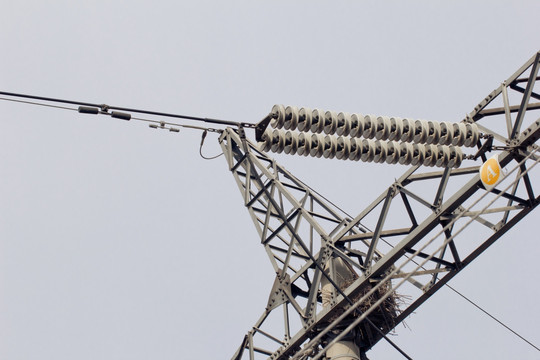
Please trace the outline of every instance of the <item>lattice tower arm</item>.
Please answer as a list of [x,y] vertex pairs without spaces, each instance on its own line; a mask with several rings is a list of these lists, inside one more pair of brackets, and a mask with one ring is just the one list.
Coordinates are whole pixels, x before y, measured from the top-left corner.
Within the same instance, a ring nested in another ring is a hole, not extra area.
[[[537,141],[540,136],[540,120],[535,112],[540,107],[531,100],[540,98],[534,89],[540,64],[539,52],[484,99],[463,121],[477,123],[485,135],[477,144],[478,151],[473,166],[425,173],[420,165],[410,168],[374,201],[355,217],[350,218],[281,166],[246,138],[242,130],[226,129],[220,139],[227,163],[236,181],[250,215],[276,274],[276,278],[263,314],[244,338],[233,359],[286,358],[305,359],[320,356],[322,348],[335,337],[345,335],[344,339],[354,342],[364,354],[432,295],[537,206],[540,202],[540,182],[530,180],[540,175],[535,167],[539,160]],[[517,166],[517,170],[488,192],[482,184],[478,172],[479,166],[487,159],[486,154],[496,154],[501,165],[510,169]],[[367,319],[345,333],[346,326],[367,315]],[[366,299],[366,294],[377,286],[381,287]],[[343,267],[352,275],[343,279]],[[406,299],[402,304],[395,303],[401,298]],[[379,299],[383,303],[372,306]],[[401,286],[394,292],[397,283]]]

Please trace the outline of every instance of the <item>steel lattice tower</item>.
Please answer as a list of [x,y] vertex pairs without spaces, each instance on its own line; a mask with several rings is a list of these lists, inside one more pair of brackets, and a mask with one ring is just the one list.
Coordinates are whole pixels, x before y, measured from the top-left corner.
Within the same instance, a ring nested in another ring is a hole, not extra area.
[[[369,205],[352,219],[281,166],[245,136],[243,129],[226,128],[219,139],[227,161],[276,276],[262,315],[244,337],[233,359],[253,359],[269,357],[273,359],[302,359],[319,358],[336,343],[352,342],[363,354],[389,333],[418,307],[536,207],[540,202],[539,182],[533,183],[534,167],[540,159],[536,143],[540,135],[540,120],[534,110],[540,109],[540,95],[534,91],[540,63],[540,53],[537,53],[474,108],[461,123],[477,125],[483,136],[478,139],[474,156],[469,156],[471,166],[454,169],[446,167],[438,171],[427,171],[419,164],[412,166]],[[497,156],[500,165],[509,169],[506,178],[488,191],[481,181],[478,168],[492,155]],[[258,141],[271,118],[272,114],[258,124]],[[387,309],[389,303],[400,307],[395,313]],[[405,299],[402,304],[393,304],[401,298]]]

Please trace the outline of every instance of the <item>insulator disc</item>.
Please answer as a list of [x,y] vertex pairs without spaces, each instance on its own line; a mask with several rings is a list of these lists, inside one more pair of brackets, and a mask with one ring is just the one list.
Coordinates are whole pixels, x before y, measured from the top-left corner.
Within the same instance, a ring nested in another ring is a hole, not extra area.
[[411,165],[419,165],[423,164],[425,157],[425,148],[424,144],[415,144],[417,143],[413,144],[413,155],[411,161]]
[[262,141],[258,142],[259,148],[260,150],[266,152],[270,151],[272,143],[272,132],[268,127],[264,132],[262,136]]
[[297,150],[298,142],[298,134],[290,131],[285,132],[285,136],[284,153],[292,155],[296,154]]
[[297,107],[295,106],[287,106],[285,110],[285,118],[283,126],[286,130],[294,130],[296,129],[298,124],[299,112]]
[[406,118],[402,120],[403,128],[403,129],[400,141],[404,142],[411,142],[413,141],[415,132],[414,131],[414,120],[410,120]]
[[337,124],[337,113],[333,111],[327,111],[326,110],[323,130],[325,134],[331,135],[335,133],[336,132]]
[[347,137],[343,137],[341,136],[337,138],[336,153],[336,158],[338,159],[345,160],[349,159],[350,150],[351,146],[351,139]]
[[350,136],[352,137],[356,137],[358,138],[363,136],[363,133],[365,125],[364,116],[360,114],[352,114],[351,117],[351,125]]
[[389,140],[393,140],[398,141],[400,140],[403,132],[403,120],[399,118],[391,117],[390,120],[390,133],[388,137]]
[[377,140],[374,142],[375,148],[375,152],[373,161],[376,163],[384,163],[387,157],[388,149],[388,143],[384,141]]
[[319,134],[323,131],[324,126],[325,112],[322,110],[318,109],[314,109],[312,112],[312,117],[311,132]]
[[460,166],[463,159],[463,154],[460,148],[452,146],[450,148],[449,146],[450,152],[449,160],[446,166],[449,167],[457,168]]
[[459,168],[463,160],[464,156],[461,148],[457,148],[455,161],[454,168]]
[[298,121],[298,125],[297,127],[300,132],[308,132],[311,130],[312,120],[312,110],[308,108],[300,108],[299,112]]
[[464,158],[464,155],[461,149],[462,148],[458,148],[458,153],[457,151],[456,156],[457,154],[454,166],[454,168],[459,168],[461,165]]
[[349,159],[352,160],[356,161],[360,160],[361,154],[361,140],[360,140],[356,138],[350,138],[350,146]]
[[278,129],[282,127],[285,119],[285,107],[282,105],[274,105],[271,112],[273,120],[269,123],[272,128],[276,128]]
[[426,141],[426,144],[438,144],[441,135],[441,131],[440,122],[428,121],[428,133]]
[[425,148],[425,156],[423,164],[425,166],[431,167],[435,166],[437,161],[438,155],[438,149],[436,145],[426,145]]
[[400,143],[399,155],[400,153],[399,159],[399,163],[403,165],[408,165],[411,163],[413,154],[413,144],[412,144],[408,142],[401,142],[403,143]]
[[463,123],[454,123],[453,126],[454,137],[452,143],[452,145],[457,146],[462,146],[464,143],[466,139],[467,129],[465,124]]
[[425,143],[427,138],[428,132],[428,122],[424,120],[416,120],[414,123],[414,134],[413,141],[416,143]]
[[469,147],[474,147],[477,143],[480,135],[478,130],[478,126],[474,123],[467,123],[466,126],[466,130],[467,128],[465,143],[464,141],[464,146]]
[[362,152],[361,157],[360,159],[365,162],[372,162],[374,158],[375,154],[375,145],[374,141],[366,139],[362,139]]
[[320,158],[323,154],[324,150],[324,136],[319,134],[312,134],[311,137],[311,145],[310,154],[312,157],[316,157]]
[[375,133],[376,117],[371,115],[366,115],[364,118],[364,129],[362,135],[363,137],[367,139],[371,139],[375,137]]
[[453,138],[453,124],[448,122],[441,122],[440,125],[441,131],[441,135],[438,143],[441,145],[448,145],[452,144]]
[[297,154],[299,155],[306,156],[310,155],[311,145],[311,138],[309,134],[304,133],[300,133],[298,136],[298,143]]
[[336,134],[339,136],[346,136],[350,134],[351,126],[351,115],[347,113],[341,112],[337,115],[337,121]]
[[386,143],[387,149],[387,155],[385,161],[388,164],[396,164],[399,160],[399,143],[398,143],[394,141],[389,141]]
[[324,137],[324,144],[323,157],[331,159],[335,157],[336,154],[337,138],[333,136],[328,135]]
[[391,123],[390,122],[390,118],[386,117],[379,116],[376,120],[375,127],[375,138],[378,140],[387,140],[390,134]]
[[282,152],[284,148],[285,140],[284,132],[277,129],[275,129],[272,134],[272,140],[271,151],[273,152],[280,153]]
[[450,155],[450,149],[448,146],[442,145],[437,145],[438,153],[436,164],[437,167],[446,167],[449,161]]

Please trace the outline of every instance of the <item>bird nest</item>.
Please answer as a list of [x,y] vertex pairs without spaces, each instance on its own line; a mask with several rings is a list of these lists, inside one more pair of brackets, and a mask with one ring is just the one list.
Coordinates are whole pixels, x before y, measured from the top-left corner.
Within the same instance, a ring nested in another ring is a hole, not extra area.
[[[341,322],[331,333],[335,336],[340,333],[351,323],[357,318],[369,310],[384,296],[388,293],[390,294],[371,311],[366,320],[362,321],[351,333],[345,336],[351,340],[354,336],[358,345],[363,348],[368,349],[381,338],[381,333],[386,334],[394,329],[397,324],[396,320],[401,312],[400,307],[405,301],[404,297],[393,291],[391,281],[387,280],[382,283],[374,292],[365,298],[352,314]],[[360,292],[350,298],[355,304],[359,301],[378,284],[375,281],[362,288]],[[332,322],[344,313],[349,308],[349,304],[343,308],[336,311],[329,321]],[[340,288],[344,290],[350,286],[356,279],[353,279],[341,284]]]

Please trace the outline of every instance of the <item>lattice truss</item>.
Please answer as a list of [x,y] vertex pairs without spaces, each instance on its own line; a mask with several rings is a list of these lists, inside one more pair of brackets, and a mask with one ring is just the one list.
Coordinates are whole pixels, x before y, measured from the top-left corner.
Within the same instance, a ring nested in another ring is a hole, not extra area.
[[[308,359],[322,356],[328,343],[341,336],[355,341],[363,352],[371,348],[446,283],[538,205],[540,181],[531,181],[540,171],[533,166],[539,161],[536,142],[540,136],[539,93],[534,91],[540,58],[539,52],[484,99],[462,122],[475,123],[483,134],[460,168],[427,171],[420,164],[410,168],[373,202],[353,218],[346,215],[282,167],[245,137],[242,130],[227,129],[221,136],[220,141],[228,163],[276,276],[263,314],[245,336],[233,359],[284,358]],[[483,187],[478,174],[479,166],[495,153],[508,175],[489,192]]]

